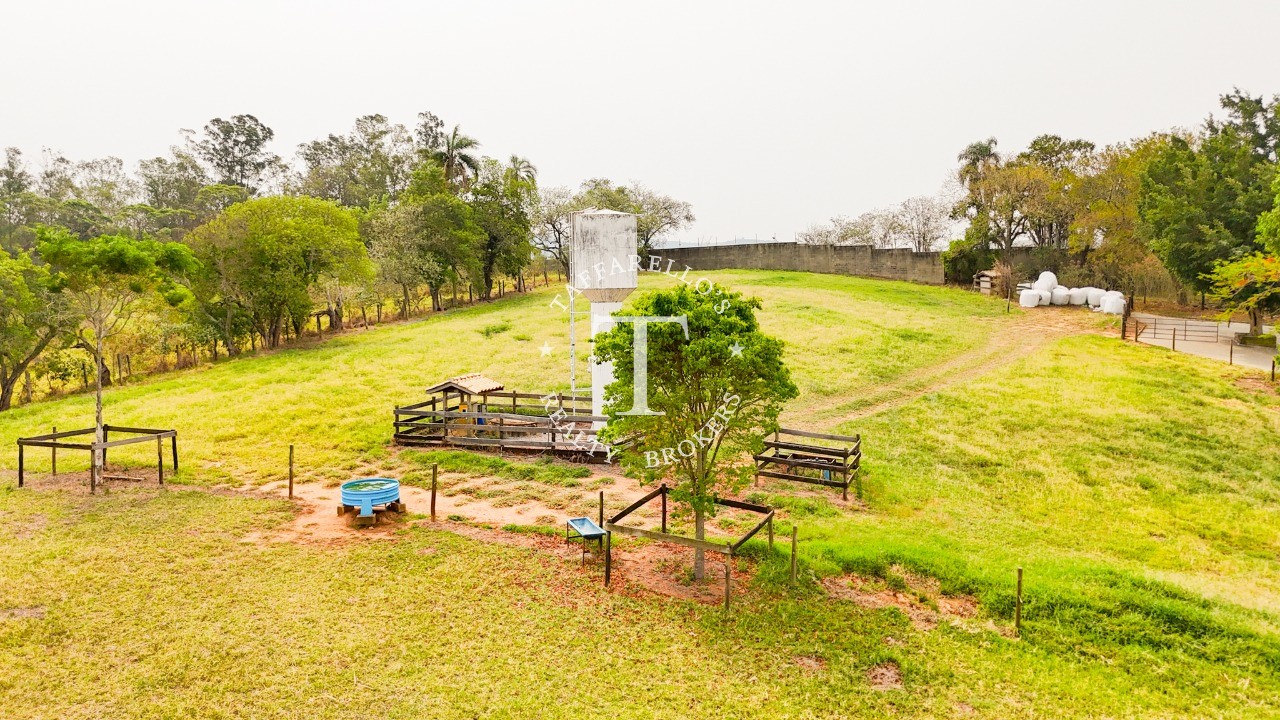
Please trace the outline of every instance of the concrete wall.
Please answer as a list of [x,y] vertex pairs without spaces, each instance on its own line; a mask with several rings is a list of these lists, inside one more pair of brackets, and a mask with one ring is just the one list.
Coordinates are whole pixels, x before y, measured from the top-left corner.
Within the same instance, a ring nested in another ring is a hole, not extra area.
[[850,275],[899,280],[935,285],[943,285],[944,275],[940,253],[916,253],[908,249],[874,249],[867,246],[834,246],[800,245],[792,243],[759,243],[754,244],[655,249],[654,254],[674,261],[676,269],[687,265],[695,270],[744,269],[783,270]]

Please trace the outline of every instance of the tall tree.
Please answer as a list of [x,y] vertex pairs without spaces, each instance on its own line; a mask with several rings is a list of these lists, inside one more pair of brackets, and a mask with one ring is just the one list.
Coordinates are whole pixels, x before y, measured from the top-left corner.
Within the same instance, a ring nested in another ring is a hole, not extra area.
[[58,291],[57,282],[50,276],[47,266],[34,263],[28,254],[11,255],[0,248],[0,412],[11,407],[15,387],[33,363],[68,326],[70,319],[63,296]]
[[572,234],[572,215],[583,208],[583,199],[566,187],[560,186],[538,191],[538,202],[534,217],[534,230],[532,241],[537,250],[555,259],[562,271],[567,274],[569,270],[569,257]]
[[1095,148],[1094,144],[1085,140],[1066,140],[1056,135],[1042,135],[1032,140],[1027,150],[1017,156],[1014,163],[1025,168],[1035,180],[1023,209],[1027,217],[1027,233],[1036,246],[1064,249],[1068,247],[1070,227],[1077,215],[1083,211],[1078,194],[1071,191],[1081,183],[1082,177],[1090,168]]
[[1273,181],[1274,202],[1272,208],[1260,216],[1257,228],[1259,241],[1266,250],[1229,262],[1220,263],[1212,273],[1213,295],[1222,301],[1229,312],[1245,312],[1249,315],[1252,334],[1261,334],[1263,315],[1280,311],[1280,172]]
[[484,233],[484,240],[479,251],[479,287],[482,299],[491,299],[494,283],[500,273],[517,278],[530,261],[533,248],[531,241],[532,216],[536,201],[536,188],[505,170],[497,161],[487,160],[470,190],[470,204],[477,224]]
[[512,154],[509,159],[509,168],[517,180],[536,185],[537,169],[528,159]]
[[414,128],[414,140],[420,154],[430,158],[432,153],[443,147],[446,135],[443,121],[431,111],[418,112],[418,121]]
[[689,202],[679,200],[671,196],[656,192],[641,184],[635,182],[627,190],[634,208],[630,212],[636,213],[637,219],[638,250],[641,257],[646,258],[651,254],[655,241],[690,225],[696,220]]
[[942,242],[949,237],[952,224],[950,203],[938,197],[921,196],[908,199],[901,204],[895,213],[900,234],[904,245],[918,252],[928,252],[938,249]]
[[1147,164],[1142,178],[1138,212],[1157,255],[1179,279],[1204,293],[1213,288],[1212,274],[1219,263],[1242,259],[1262,249],[1256,237],[1259,218],[1274,205],[1270,186],[1277,171],[1276,147],[1280,140],[1280,95],[1265,103],[1261,97],[1251,98],[1238,92],[1221,98],[1226,117],[1207,121],[1202,139],[1175,137]]
[[[90,348],[97,368],[95,388],[95,442],[104,442],[103,403],[104,356],[106,344],[129,324],[141,301],[150,294],[159,292],[172,303],[181,302],[182,294],[172,279],[174,275],[192,272],[197,264],[187,247],[177,243],[162,243],[119,236],[101,236],[90,239],[80,239],[61,229],[40,227],[39,254],[56,270],[58,283],[69,304],[82,321],[77,334],[82,345]],[[101,479],[103,466],[102,450],[93,452],[93,471],[95,478]]]
[[252,193],[256,193],[269,173],[279,168],[281,164],[281,158],[268,150],[267,146],[274,137],[274,131],[252,115],[240,114],[229,119],[214,118],[203,128],[203,137],[194,143],[194,152],[209,165],[220,184],[244,186]]
[[[287,322],[292,323],[296,331],[309,315],[313,304],[310,294],[322,277],[350,271],[362,273],[367,265],[367,252],[359,237],[355,218],[350,211],[330,201],[304,197],[274,196],[238,203],[185,237],[206,271],[217,275],[206,280],[206,287],[217,287],[220,293],[206,298],[223,308],[225,327],[232,327],[236,310],[245,313],[267,346],[278,347]],[[223,337],[229,348],[235,338]]]
[[160,156],[139,162],[138,174],[144,201],[150,206],[161,209],[194,211],[199,193],[210,181],[195,155],[183,148],[174,146],[169,157]]
[[357,119],[353,131],[346,135],[329,135],[326,139],[300,144],[299,155],[305,165],[300,180],[300,188],[305,194],[333,200],[347,206],[366,208],[379,201],[394,202],[407,185],[414,163],[415,151],[412,137],[404,126],[390,122],[383,115],[368,115]]
[[[621,324],[595,338],[595,354],[602,362],[612,362],[616,380],[606,388],[606,411],[610,418],[603,437],[612,441],[639,436],[644,441],[624,447],[620,454],[623,464],[651,481],[666,480],[675,483],[670,496],[694,511],[696,539],[705,539],[705,519],[716,512],[715,497],[739,490],[749,481],[753,467],[750,457],[761,437],[775,427],[784,402],[799,394],[783,361],[783,343],[761,331],[754,312],[761,307],[760,301],[719,287],[703,294],[683,285],[675,289],[644,294],[632,302],[629,315],[686,319],[687,331],[676,322],[655,322],[648,325],[646,356],[648,407],[659,415],[625,415],[633,408],[635,377],[635,334],[631,324]],[[695,553],[695,579],[704,578],[703,551]],[[661,464],[665,456],[675,462]]]
[[431,152],[430,156],[443,168],[446,180],[461,187],[466,187],[470,179],[480,172],[480,161],[474,153],[481,145],[477,140],[461,133],[459,126],[455,125],[451,132],[445,135],[439,147]]

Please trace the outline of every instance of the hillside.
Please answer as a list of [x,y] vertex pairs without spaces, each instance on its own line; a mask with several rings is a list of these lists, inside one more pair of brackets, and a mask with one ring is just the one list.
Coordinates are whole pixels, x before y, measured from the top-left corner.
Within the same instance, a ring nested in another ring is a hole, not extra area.
[[[83,395],[0,414],[0,667],[0,694],[13,717],[358,717],[562,717],[569,714],[641,717],[1055,717],[1280,717],[1280,400],[1273,387],[1237,368],[1118,341],[1105,321],[1063,308],[1006,314],[1004,303],[953,289],[798,273],[723,271],[711,278],[763,300],[762,326],[787,342],[787,361],[802,392],[783,418],[787,425],[863,435],[865,504],[776,482],[748,492],[800,527],[801,586],[788,587],[786,550],[754,542],[741,568],[748,580],[732,613],[628,583],[611,592],[538,522],[505,531],[457,521],[431,526],[417,515],[368,541],[264,542],[265,534],[297,523],[296,510],[278,494],[290,444],[296,445],[302,479],[318,489],[359,472],[420,475],[425,458],[389,449],[391,407],[419,399],[425,387],[450,375],[479,371],[522,391],[567,390],[568,317],[550,305],[555,289],[327,340],[320,345],[220,363],[108,392],[108,423],[179,428],[184,465],[175,488],[119,485],[100,497],[36,476],[31,491],[14,487],[15,437],[90,423],[93,399]],[[592,471],[580,487],[560,464],[494,463],[436,457],[461,477],[514,474],[556,520],[623,480]],[[1014,576],[1024,567],[1027,603],[1021,639],[1012,634]],[[112,462],[145,467],[154,451],[118,452]],[[84,470],[88,458],[59,457],[60,471]],[[641,289],[672,282],[650,276]]]

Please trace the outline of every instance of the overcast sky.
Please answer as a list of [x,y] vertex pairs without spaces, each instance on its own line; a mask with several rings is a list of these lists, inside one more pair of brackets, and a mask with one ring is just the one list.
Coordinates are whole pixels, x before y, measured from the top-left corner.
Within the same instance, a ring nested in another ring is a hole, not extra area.
[[491,156],[522,154],[537,164],[541,185],[576,184],[591,176],[638,181],[691,202],[699,221],[685,238],[729,240],[735,236],[788,239],[810,224],[837,214],[851,215],[938,190],[954,168],[956,154],[971,141],[995,135],[1003,151],[1016,151],[1041,132],[1087,138],[1102,144],[1202,121],[1233,86],[1268,95],[1280,92],[1279,2],[1202,1],[940,2],[640,2],[624,3],[431,1],[295,2],[264,0],[224,2],[0,0],[5,71],[0,76],[0,146],[19,146],[34,160],[45,146],[77,159],[116,154],[132,166],[179,141],[179,128],[199,128],[212,117],[251,112],[277,131],[274,151],[292,160],[298,143],[347,129],[359,114],[381,113],[408,125],[425,109],[478,138]]

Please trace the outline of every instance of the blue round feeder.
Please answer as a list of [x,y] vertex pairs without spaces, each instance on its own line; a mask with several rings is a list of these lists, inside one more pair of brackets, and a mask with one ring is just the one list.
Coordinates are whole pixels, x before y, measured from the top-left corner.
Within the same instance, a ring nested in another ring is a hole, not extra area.
[[374,505],[389,506],[393,509],[402,510],[400,503],[400,483],[393,478],[380,478],[364,478],[346,482],[341,487],[339,513],[344,514],[350,508],[359,508],[359,518],[371,520],[374,518]]

